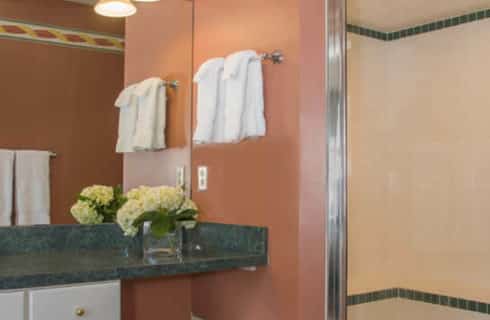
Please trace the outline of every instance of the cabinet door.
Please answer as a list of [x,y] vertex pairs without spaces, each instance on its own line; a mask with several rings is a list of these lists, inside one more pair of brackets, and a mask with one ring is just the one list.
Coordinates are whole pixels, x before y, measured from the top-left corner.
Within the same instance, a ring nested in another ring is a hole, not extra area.
[[105,283],[77,286],[63,287],[32,290],[29,291],[29,320],[120,320],[120,282],[112,282],[110,283]]
[[4,293],[0,292],[0,319],[17,320],[24,320],[24,296],[25,296],[24,292],[20,292]]

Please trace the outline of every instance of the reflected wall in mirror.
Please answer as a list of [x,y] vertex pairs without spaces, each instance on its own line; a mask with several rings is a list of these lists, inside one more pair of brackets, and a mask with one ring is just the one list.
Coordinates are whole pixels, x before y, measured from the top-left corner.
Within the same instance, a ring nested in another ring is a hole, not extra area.
[[[70,208],[83,188],[95,184],[115,186],[122,185],[126,189],[139,185],[175,185],[176,167],[190,167],[190,146],[192,51],[192,2],[176,0],[137,4],[138,14],[128,19],[115,19],[95,14],[92,1],[37,0],[0,0],[0,54],[2,116],[0,120],[0,149],[13,151],[30,150],[48,151],[57,154],[49,159],[48,191],[32,180],[35,175],[22,173],[19,152],[10,177],[5,177],[6,170],[1,170],[0,215],[12,215],[8,220],[15,224],[25,207],[39,206],[36,202],[25,204],[22,195],[29,193],[19,187],[23,183],[35,192],[43,189],[38,198],[47,197],[49,222],[53,224],[76,223],[70,213]],[[125,87],[151,77],[179,81],[179,88],[166,88],[166,105],[164,134],[166,147],[130,153],[116,153],[120,109],[114,107],[116,99]],[[12,190],[5,190],[5,180],[12,180]],[[12,209],[5,203],[11,198]],[[34,220],[33,224],[47,222]],[[189,175],[185,183],[189,187]]]

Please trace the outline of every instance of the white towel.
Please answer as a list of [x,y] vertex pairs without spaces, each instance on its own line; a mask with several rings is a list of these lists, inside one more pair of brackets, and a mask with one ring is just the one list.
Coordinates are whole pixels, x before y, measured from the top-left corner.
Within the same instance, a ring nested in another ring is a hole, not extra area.
[[249,62],[248,69],[245,112],[243,117],[242,128],[242,138],[248,137],[249,138],[255,138],[265,136],[266,132],[266,125],[264,113],[264,93],[263,95],[264,87],[263,80],[262,61],[258,56]]
[[216,143],[224,142],[224,100],[225,96],[224,89],[223,71],[224,67],[224,58],[213,58],[202,64],[198,71],[194,77],[194,82],[198,84],[197,105],[197,126],[192,140],[197,144]]
[[138,99],[138,112],[135,131],[133,139],[133,145],[136,150],[148,151],[162,149],[166,147],[165,140],[166,110],[166,92],[163,80],[156,78],[150,78],[138,84],[133,93]]
[[12,221],[13,199],[13,184],[14,162],[14,152],[9,150],[0,150],[0,226],[10,226]]
[[49,169],[50,153],[46,151],[16,151],[15,158],[15,187],[16,219],[18,225],[25,225],[50,224],[50,174]]
[[[235,53],[227,57],[225,61],[223,77],[225,81],[226,90],[226,95],[225,102],[226,106],[225,113],[225,142],[238,142],[244,138],[261,135],[260,130],[255,128],[261,127],[261,124],[256,123],[260,113],[257,109],[262,109],[263,116],[263,93],[258,97],[253,97],[253,94],[258,94],[258,88],[263,86],[262,81],[261,68],[255,64],[260,58],[254,50],[247,50]],[[254,73],[249,72],[249,67],[252,63]],[[258,106],[259,101],[262,101],[262,106]]]
[[115,106],[119,108],[119,122],[118,139],[116,147],[116,152],[119,153],[134,152],[133,139],[136,125],[138,110],[138,98],[134,95],[134,91],[138,85],[131,85],[123,90],[115,102]]

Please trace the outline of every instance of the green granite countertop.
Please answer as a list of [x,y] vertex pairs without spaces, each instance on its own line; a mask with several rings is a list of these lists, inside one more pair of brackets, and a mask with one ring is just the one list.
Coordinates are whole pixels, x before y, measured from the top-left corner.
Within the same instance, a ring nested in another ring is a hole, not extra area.
[[166,258],[151,262],[139,257],[131,256],[127,257],[119,250],[99,250],[97,251],[63,252],[37,253],[25,254],[0,257],[0,289],[11,289],[42,286],[48,286],[72,283],[125,279],[143,278],[216,271],[244,267],[266,265],[268,260],[265,256],[258,254],[218,251],[196,252],[192,254],[185,255],[181,258]]
[[[156,277],[216,271],[255,266],[267,265],[267,231],[263,228],[245,227],[215,224],[203,224],[189,239],[203,250],[193,250],[178,258],[162,258],[155,261],[147,261],[138,253],[127,253],[135,252],[128,243],[119,247],[114,244],[105,246],[94,240],[101,236],[106,237],[109,233],[112,239],[118,236],[118,230],[110,226],[89,227],[83,226],[41,227],[4,229],[0,228],[0,289],[13,289],[112,280]],[[43,239],[44,234],[39,228],[49,230],[49,238]],[[133,248],[138,248],[139,243],[136,239]],[[77,237],[81,237],[79,241],[73,241]],[[54,230],[50,228],[65,228]],[[60,241],[53,241],[53,237]]]

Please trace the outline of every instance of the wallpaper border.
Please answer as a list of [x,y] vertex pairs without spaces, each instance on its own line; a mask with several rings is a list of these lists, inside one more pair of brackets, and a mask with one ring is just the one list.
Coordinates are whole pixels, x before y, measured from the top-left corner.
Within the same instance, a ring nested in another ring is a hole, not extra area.
[[49,25],[36,24],[8,19],[0,18],[0,38],[21,40],[60,46],[91,49],[96,50],[122,54],[124,52],[125,42],[124,37],[121,36],[99,33]]

